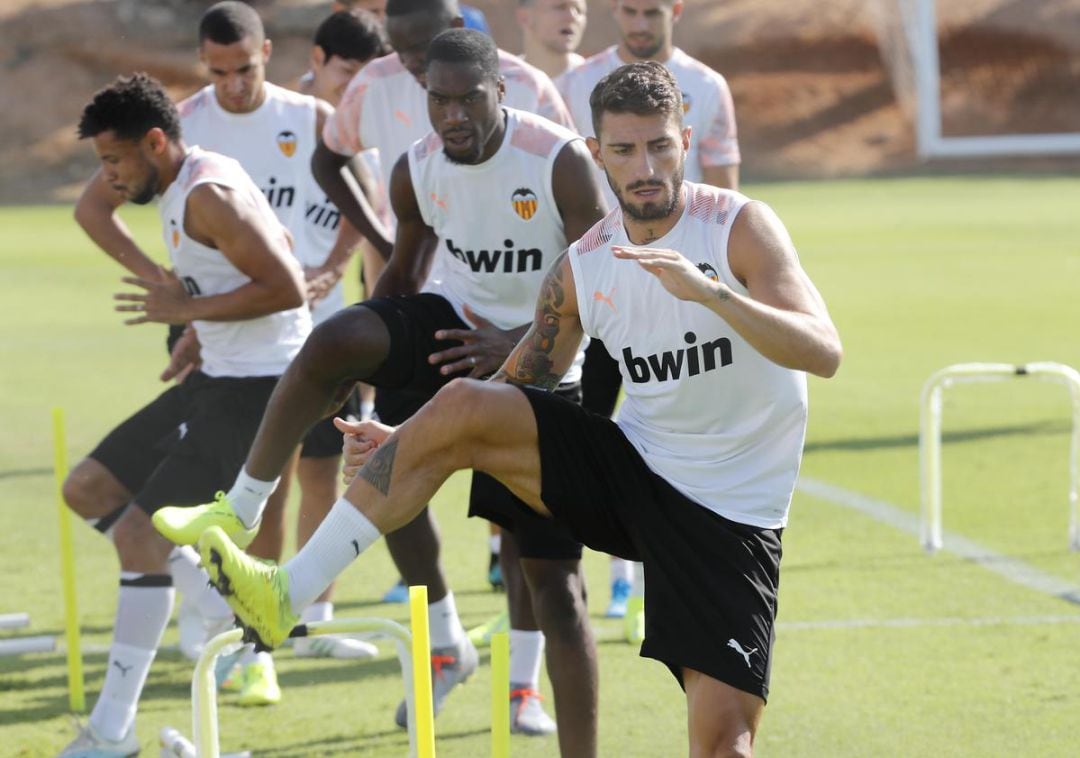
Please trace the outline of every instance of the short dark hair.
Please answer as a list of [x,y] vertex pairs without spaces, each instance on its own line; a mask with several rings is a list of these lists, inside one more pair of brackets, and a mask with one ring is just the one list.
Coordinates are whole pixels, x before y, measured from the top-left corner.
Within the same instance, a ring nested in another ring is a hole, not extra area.
[[432,62],[463,63],[472,64],[480,68],[484,77],[490,81],[499,81],[500,71],[498,49],[493,39],[488,35],[475,29],[459,28],[452,28],[441,33],[434,38],[427,49],[426,63],[429,67]]
[[386,8],[386,16],[393,17],[408,15],[413,13],[422,12],[441,15],[448,20],[461,15],[457,0],[388,0]]
[[314,44],[322,49],[328,62],[334,56],[347,60],[366,61],[389,54],[390,49],[382,26],[372,13],[359,9],[355,9],[333,13],[319,25],[314,37]]
[[630,113],[638,115],[675,114],[681,124],[683,109],[681,91],[673,75],[663,64],[653,61],[639,61],[622,66],[605,76],[596,86],[590,96],[590,105],[594,131],[599,136],[601,118],[604,113]]
[[181,137],[180,119],[175,106],[157,80],[145,73],[140,72],[128,77],[118,77],[112,84],[96,93],[89,104],[85,106],[78,125],[78,135],[80,139],[91,138],[111,129],[119,139],[135,141],[142,139],[149,130],[156,127],[162,129],[169,139],[176,141]]
[[249,36],[260,43],[266,38],[263,23],[257,12],[248,4],[234,0],[225,0],[210,7],[203,15],[199,23],[198,34],[199,46],[208,40],[221,45],[231,45]]

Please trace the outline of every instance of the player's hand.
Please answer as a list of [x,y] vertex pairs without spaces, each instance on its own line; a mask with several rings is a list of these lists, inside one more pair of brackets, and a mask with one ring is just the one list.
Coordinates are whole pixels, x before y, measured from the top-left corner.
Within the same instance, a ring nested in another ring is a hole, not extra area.
[[160,381],[167,382],[174,379],[177,384],[182,383],[190,373],[201,367],[201,347],[194,328],[189,324],[171,350],[169,363],[160,376]]
[[476,314],[466,305],[464,309],[466,317],[469,321],[476,325],[474,329],[449,329],[436,331],[434,337],[439,340],[453,340],[462,341],[462,345],[431,354],[428,360],[432,365],[443,364],[440,368],[440,374],[447,375],[469,370],[469,377],[478,378],[490,375],[500,368],[519,341],[513,336],[513,332],[500,329]]
[[642,268],[655,276],[668,292],[682,300],[697,302],[705,302],[715,297],[719,289],[726,287],[721,283],[711,280],[679,252],[673,250],[650,248],[630,248],[619,246],[612,246],[613,253],[616,258],[637,262]]
[[353,422],[335,417],[333,421],[335,426],[343,435],[343,479],[346,485],[349,485],[374,451],[394,432],[396,428],[373,421]]
[[122,282],[140,288],[141,292],[116,293],[113,299],[122,303],[116,306],[114,310],[124,313],[136,313],[140,315],[124,320],[124,324],[133,325],[151,322],[171,324],[183,324],[190,320],[187,309],[192,298],[188,293],[180,279],[173,271],[162,270],[162,277],[157,281],[134,277],[123,277]]
[[309,307],[324,299],[341,279],[343,272],[336,268],[319,266],[321,267],[305,267],[304,272],[306,287],[306,300]]

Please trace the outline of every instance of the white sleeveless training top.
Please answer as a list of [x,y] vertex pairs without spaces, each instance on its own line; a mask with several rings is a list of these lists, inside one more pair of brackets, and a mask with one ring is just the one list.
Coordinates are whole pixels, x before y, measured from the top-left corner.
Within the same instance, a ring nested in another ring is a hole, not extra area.
[[[581,139],[571,131],[532,113],[504,108],[507,117],[506,132],[497,153],[477,166],[455,163],[445,156],[439,136],[433,132],[415,143],[408,153],[411,178],[423,220],[438,235],[438,247],[424,291],[443,295],[466,322],[463,305],[500,328],[508,329],[532,322],[541,285],[554,260],[568,247],[562,217],[556,205],[552,185],[553,163],[569,141]],[[580,380],[580,360],[562,381]]]
[[[161,197],[159,207],[164,239],[174,268],[190,294],[197,297],[227,293],[251,281],[218,250],[199,243],[188,236],[184,226],[187,197],[200,184],[210,183],[230,188],[256,208],[270,227],[285,232],[263,195],[236,160],[194,147],[189,151],[178,175]],[[212,377],[251,377],[280,375],[294,358],[311,330],[311,319],[306,305],[243,321],[193,321],[200,342],[204,373]]]
[[[702,305],[677,299],[636,262],[614,258],[611,246],[633,247],[625,231],[621,209],[616,209],[571,247],[569,257],[573,271],[582,324],[587,334],[601,339],[620,367],[625,395],[617,423],[651,469],[692,500],[730,520],[764,528],[784,527],[801,460],[807,417],[806,374],[781,367],[760,355],[720,317]],[[686,204],[680,220],[666,235],[647,246],[677,250],[706,274],[746,296],[747,290],[731,273],[726,250],[732,223],[749,198],[736,192],[685,182]]]
[[300,94],[266,82],[264,102],[253,112],[241,114],[231,113],[222,108],[216,99],[212,85],[203,88],[179,104],[182,134],[186,143],[235,159],[263,193],[280,221],[293,234],[296,245],[294,254],[304,263],[309,256],[305,249],[301,223],[305,213],[305,199],[313,181],[310,166],[316,138],[316,99],[310,96]]

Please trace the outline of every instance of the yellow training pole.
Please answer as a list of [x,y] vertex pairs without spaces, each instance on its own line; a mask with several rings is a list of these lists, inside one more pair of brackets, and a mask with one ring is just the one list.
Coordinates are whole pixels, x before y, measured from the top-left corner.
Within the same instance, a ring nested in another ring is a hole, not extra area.
[[509,661],[510,649],[508,632],[493,633],[490,642],[492,686],[492,707],[491,754],[493,758],[508,758],[510,751],[510,702]]
[[85,698],[75,580],[74,558],[70,514],[63,497],[62,486],[67,474],[66,448],[63,409],[53,407],[54,470],[59,517],[60,552],[66,635],[69,706],[73,712],[80,713],[85,711]]
[[428,617],[427,586],[411,586],[409,592],[412,638],[412,649],[414,688],[414,713],[410,716],[415,719],[417,752],[418,758],[434,758],[435,752],[433,705]]

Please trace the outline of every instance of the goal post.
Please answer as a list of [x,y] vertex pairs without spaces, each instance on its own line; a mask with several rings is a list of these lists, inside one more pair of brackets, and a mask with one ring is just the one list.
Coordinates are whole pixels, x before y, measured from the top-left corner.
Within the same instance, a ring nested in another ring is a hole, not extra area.
[[943,97],[938,5],[937,0],[873,0],[869,7],[876,29],[880,49],[902,109],[914,124],[917,150],[920,159],[1069,155],[1080,154],[1080,132],[1006,133],[983,135],[954,135],[946,133],[942,103]]
[[922,387],[919,442],[921,496],[920,501],[920,538],[924,549],[933,554],[943,546],[942,531],[942,468],[941,459],[943,394],[945,389],[961,383],[1007,381],[1015,379],[1030,378],[1064,384],[1069,390],[1072,403],[1072,430],[1069,457],[1070,482],[1068,496],[1069,520],[1068,534],[1069,548],[1074,551],[1080,550],[1080,523],[1078,519],[1078,480],[1080,476],[1080,372],[1064,364],[1049,362],[1038,362],[1018,365],[1002,363],[971,363],[951,365],[934,373]]

